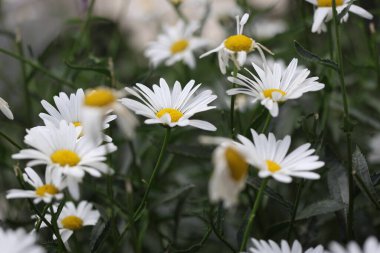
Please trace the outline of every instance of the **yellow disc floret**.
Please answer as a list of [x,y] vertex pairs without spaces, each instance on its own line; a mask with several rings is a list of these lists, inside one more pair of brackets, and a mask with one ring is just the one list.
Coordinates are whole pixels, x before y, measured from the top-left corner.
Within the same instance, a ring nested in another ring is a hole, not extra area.
[[36,189],[35,194],[41,197],[42,197],[46,195],[47,194],[54,195],[58,193],[59,191],[54,185],[50,184],[46,184],[46,185],[41,186],[37,188]]
[[179,40],[172,44],[170,50],[172,54],[180,53],[180,52],[184,51],[188,47],[189,43],[187,40],[183,39],[181,40]]
[[171,122],[178,122],[178,121],[183,115],[183,113],[178,110],[170,108],[164,108],[157,112],[156,115],[159,119],[160,118],[164,115],[168,113],[169,114],[171,118]]
[[239,35],[234,35],[229,37],[225,40],[224,45],[226,48],[234,52],[244,51],[248,52],[252,50],[253,48],[253,43],[254,41],[250,38],[244,35],[238,34]]
[[283,96],[287,95],[286,94],[286,92],[282,91],[283,90],[272,88],[274,89],[267,89],[263,91],[264,96],[267,98],[271,98],[271,99],[273,98],[272,95],[273,92],[277,92],[281,94]]
[[[317,3],[319,7],[332,7],[333,5],[333,0],[317,0]],[[340,6],[343,5],[344,1],[345,0],[335,0],[336,6]]]
[[107,106],[115,102],[116,98],[112,90],[104,88],[98,88],[87,93],[84,100],[84,104],[88,106],[97,107],[102,107]]
[[82,122],[76,121],[78,122],[72,122],[72,124],[76,127],[83,125],[80,123]]
[[246,176],[248,169],[248,165],[246,161],[240,153],[239,153],[234,149],[230,147],[228,147],[225,152],[225,156],[230,173],[231,177],[236,181],[239,181]]
[[83,220],[80,218],[76,216],[72,215],[68,216],[67,216],[61,220],[61,225],[62,223],[63,228],[71,230],[77,230],[82,228],[83,226]]
[[70,150],[62,149],[54,152],[51,156],[51,158],[52,162],[58,164],[62,166],[72,166],[70,167],[77,165],[80,161],[80,157],[74,152]]
[[281,168],[281,166],[277,163],[271,160],[266,160],[267,169],[272,173],[274,173],[280,170]]

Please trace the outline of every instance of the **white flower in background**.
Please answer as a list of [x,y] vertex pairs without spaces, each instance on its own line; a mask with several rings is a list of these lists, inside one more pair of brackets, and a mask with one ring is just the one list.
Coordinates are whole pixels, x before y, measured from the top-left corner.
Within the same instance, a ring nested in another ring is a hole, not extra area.
[[195,68],[196,64],[195,58],[193,53],[198,49],[203,47],[208,44],[205,40],[198,37],[194,37],[193,35],[196,30],[199,29],[199,25],[195,23],[185,24],[182,20],[177,22],[177,24],[173,26],[164,26],[164,33],[158,36],[158,40],[150,43],[145,53],[145,54],[150,60],[154,67],[158,65],[163,62],[168,66],[172,65],[178,61],[182,61],[186,64],[191,68]]
[[[332,7],[333,3],[333,0],[305,0],[308,2],[316,6],[317,7],[314,14],[314,19],[312,27],[312,32],[319,32],[326,31],[326,27],[325,23],[333,19],[333,11]],[[366,19],[372,19],[373,15],[364,9],[359,6],[352,4],[349,9],[349,11],[362,17]],[[338,14],[340,13],[347,7],[350,0],[336,0],[336,9]],[[342,16],[341,22],[347,21],[348,17],[348,12],[343,18]]]
[[[57,220],[59,231],[63,242],[66,242],[74,232],[81,229],[85,226],[94,226],[98,221],[100,217],[100,214],[98,210],[93,209],[93,204],[86,201],[81,201],[76,208],[73,202],[67,202],[63,208]],[[52,218],[51,214],[46,214],[45,217],[49,222]],[[53,208],[56,213],[58,207],[56,204]],[[42,226],[46,227],[46,224],[42,223]]]
[[271,18],[258,18],[253,21],[252,28],[252,32],[255,37],[255,38],[262,39],[270,39],[274,37],[279,34],[284,33],[288,28],[287,24],[284,20]]
[[356,242],[353,241],[348,243],[348,244],[346,248],[343,246],[335,242],[331,243],[330,248],[329,246],[330,251],[328,252],[333,253],[375,253],[380,252],[380,243],[375,236],[367,238],[367,239],[364,244],[362,249]]
[[227,91],[228,95],[244,94],[253,97],[255,101],[261,101],[261,104],[267,108],[273,117],[277,117],[279,112],[279,107],[278,103],[284,102],[291,99],[297,99],[307,92],[320,90],[324,88],[324,84],[317,82],[318,77],[312,77],[308,78],[310,71],[306,69],[301,70],[297,68],[298,60],[294,58],[285,70],[282,63],[275,63],[272,68],[264,64],[264,69],[262,69],[254,63],[252,61],[252,65],[258,76],[255,75],[247,69],[246,69],[253,79],[251,79],[239,73],[236,78],[234,77],[228,77],[229,81],[242,87],[240,87],[231,89]]
[[33,202],[36,204],[43,200],[46,203],[50,203],[54,198],[58,200],[62,199],[64,195],[61,191],[66,187],[66,183],[64,179],[60,170],[51,168],[46,168],[45,173],[45,184],[43,181],[35,171],[31,167],[26,167],[23,176],[24,181],[26,182],[34,188],[34,190],[30,190],[12,189],[8,191],[6,197],[7,199],[22,198],[34,198]]
[[200,56],[202,58],[216,52],[218,53],[218,60],[220,69],[223,74],[226,74],[226,69],[228,65],[229,60],[232,60],[235,66],[239,68],[245,64],[248,53],[257,49],[263,58],[265,58],[262,49],[270,53],[272,53],[259,43],[255,42],[252,38],[242,34],[244,26],[247,23],[249,16],[248,14],[244,14],[240,21],[239,16],[236,16],[237,28],[237,34],[230,36],[226,39],[216,48],[211,50]]
[[78,184],[82,179],[86,172],[95,177],[99,177],[104,173],[112,173],[112,169],[105,163],[107,154],[113,152],[117,149],[114,144],[108,143],[104,145],[96,144],[86,136],[79,138],[80,130],[71,124],[69,126],[66,121],[62,121],[58,129],[53,125],[35,127],[27,131],[24,142],[32,148],[24,149],[11,157],[14,159],[31,159],[26,165],[32,167],[38,165],[46,165],[50,168],[55,168],[60,170],[63,174],[67,176],[67,183],[70,193],[75,199],[79,199],[79,191]]
[[276,180],[285,183],[289,183],[292,181],[292,177],[296,177],[308,179],[319,179],[321,176],[313,171],[324,166],[324,162],[320,161],[318,156],[312,155],[315,151],[314,149],[310,149],[311,144],[307,143],[302,145],[289,154],[287,155],[291,142],[290,136],[286,136],[283,140],[276,140],[275,136],[270,132],[268,137],[263,134],[258,135],[252,128],[251,131],[253,138],[253,142],[241,135],[237,136],[241,142],[248,157],[248,163],[250,164],[259,170],[258,177],[265,178],[271,176]]
[[107,116],[111,111],[117,115],[117,123],[124,134],[129,138],[133,138],[135,128],[138,124],[138,122],[134,115],[121,104],[118,99],[124,95],[124,91],[118,91],[104,87],[101,87],[89,90],[85,92],[84,104],[82,107],[82,120],[84,133],[90,136],[90,139],[95,142],[102,140],[102,131],[104,123],[107,119]]
[[225,207],[228,208],[234,206],[238,201],[239,193],[244,189],[248,173],[248,167],[249,167],[245,153],[241,152],[239,144],[230,139],[224,138],[201,137],[200,142],[207,144],[218,144],[218,146],[213,153],[212,161],[214,166],[214,170],[209,182],[209,197],[212,202],[216,202],[223,201]]
[[309,248],[308,250],[304,251],[302,249],[302,245],[296,240],[294,241],[292,245],[290,245],[287,241],[283,240],[282,239],[281,244],[277,244],[277,243],[271,240],[266,241],[262,240],[257,240],[253,238],[251,240],[251,245],[252,246],[248,247],[247,253],[324,253],[328,253],[324,250],[323,246],[320,245],[315,248]]
[[371,151],[368,158],[371,162],[378,163],[380,162],[380,134],[377,134],[377,135],[372,138],[371,137],[370,144]]
[[40,246],[36,245],[37,237],[35,233],[28,233],[23,229],[20,228],[16,230],[9,230],[11,229],[5,230],[0,227],[0,244],[1,252],[8,253],[45,253],[46,251]]
[[145,120],[145,124],[160,124],[171,127],[175,127],[178,126],[183,127],[188,125],[209,131],[215,131],[216,127],[208,122],[207,121],[190,119],[194,114],[216,108],[215,107],[207,105],[217,98],[214,94],[213,96],[211,90],[205,90],[197,95],[193,95],[202,84],[193,87],[196,81],[192,80],[187,83],[183,90],[180,83],[176,81],[172,90],[171,91],[165,80],[161,77],[160,82],[160,86],[153,84],[153,90],[142,84],[136,84],[137,87],[133,87],[133,89],[126,87],[126,91],[137,98],[142,102],[127,98],[120,99],[122,103],[137,114],[149,118]]
[[13,120],[14,118],[13,114],[9,107],[8,103],[3,99],[0,96],[0,111],[9,119]]

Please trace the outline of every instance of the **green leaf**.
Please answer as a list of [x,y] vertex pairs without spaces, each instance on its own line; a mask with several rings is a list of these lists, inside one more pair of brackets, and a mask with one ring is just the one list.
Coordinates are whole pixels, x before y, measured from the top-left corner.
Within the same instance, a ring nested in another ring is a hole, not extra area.
[[335,200],[327,199],[328,200],[323,200],[312,204],[308,206],[298,213],[296,220],[311,218],[310,217],[326,214],[335,212],[344,209],[345,205],[342,203]]
[[93,253],[97,252],[100,247],[104,242],[105,238],[106,238],[110,231],[111,226],[109,225],[111,224],[109,220],[105,223],[102,221],[101,221],[97,223],[92,232],[91,238],[92,238],[89,245],[92,253]]
[[338,66],[334,61],[327,59],[323,59],[311,52],[307,50],[300,44],[296,41],[294,41],[294,44],[297,54],[306,60],[313,62],[318,63],[325,66],[333,69],[337,71],[339,71],[339,67]]
[[75,65],[71,63],[66,60],[65,63],[68,67],[75,70],[84,71],[91,71],[99,73],[105,75],[110,78],[111,78],[111,73],[108,68],[104,67],[94,66],[85,66]]
[[192,190],[195,186],[196,185],[190,184],[188,185],[186,185],[174,191],[170,192],[162,197],[159,198],[161,199],[157,202],[152,205],[154,206],[161,205],[168,202],[172,201],[178,198]]
[[209,159],[211,158],[211,155],[214,148],[210,146],[192,145],[187,145],[181,144],[183,145],[169,145],[168,150],[171,153],[178,155],[192,158]]
[[340,20],[348,13],[351,6],[356,0],[352,0],[347,3],[345,4],[347,4],[346,8],[344,8],[342,12],[339,13],[337,18],[339,19],[337,20]]

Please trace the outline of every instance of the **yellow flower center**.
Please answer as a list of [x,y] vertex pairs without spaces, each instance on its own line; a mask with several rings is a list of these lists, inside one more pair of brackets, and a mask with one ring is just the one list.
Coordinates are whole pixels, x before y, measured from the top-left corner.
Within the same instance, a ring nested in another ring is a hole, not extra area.
[[227,38],[224,43],[225,47],[230,50],[234,52],[245,51],[247,52],[252,50],[253,46],[253,40],[250,38],[244,35],[238,34],[239,35],[234,35]]
[[271,160],[266,160],[267,169],[272,173],[274,173],[280,170],[281,168],[281,166],[275,162]]
[[183,51],[188,47],[189,43],[187,40],[183,39],[181,40],[179,40],[172,44],[171,48],[170,49],[172,54],[175,54]]
[[236,181],[239,181],[246,176],[248,169],[248,165],[242,155],[237,152],[237,151],[230,147],[228,147],[225,152],[225,157],[227,162],[231,177]]
[[59,191],[54,185],[50,184],[46,184],[46,185],[41,186],[37,188],[36,189],[35,194],[41,197],[42,197],[46,195],[47,194],[54,195],[58,193]]
[[82,228],[83,226],[83,220],[80,218],[76,216],[72,215],[68,216],[67,216],[61,220],[61,225],[62,223],[63,228],[71,230],[77,230]]
[[72,122],[72,124],[76,127],[81,126],[81,122],[77,121],[78,122]]
[[[317,3],[319,7],[332,7],[333,3],[333,0],[317,0]],[[343,5],[344,1],[345,0],[335,0],[336,6],[340,6]]]
[[70,167],[77,165],[80,161],[80,157],[74,152],[70,150],[69,150],[61,149],[63,150],[58,150],[54,152],[51,156],[51,159],[53,163],[56,163],[62,166],[72,166]]
[[181,112],[178,110],[170,108],[164,108],[157,112],[156,115],[159,119],[160,118],[167,113],[169,114],[171,118],[171,122],[178,122],[179,119],[183,116],[182,112]]
[[263,93],[266,98],[271,98],[272,100],[272,94],[273,92],[277,92],[281,94],[283,96],[287,95],[286,94],[286,92],[282,91],[283,90],[272,88],[274,89],[267,89],[263,91]]
[[112,90],[104,88],[98,88],[87,93],[84,100],[84,104],[88,106],[97,107],[101,107],[109,105],[115,102],[116,98]]

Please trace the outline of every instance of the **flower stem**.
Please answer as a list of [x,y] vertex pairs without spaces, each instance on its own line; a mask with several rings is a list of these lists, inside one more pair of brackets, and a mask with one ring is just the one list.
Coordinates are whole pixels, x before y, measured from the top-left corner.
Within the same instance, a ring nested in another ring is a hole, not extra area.
[[268,129],[272,118],[270,113],[268,113],[266,117],[264,125],[261,132],[265,134],[266,134],[266,133]]
[[304,180],[303,180],[299,183],[298,187],[295,201],[290,222],[287,236],[287,240],[290,241],[291,233],[293,229],[294,224],[299,203],[302,192],[303,187],[304,183]]
[[240,248],[240,252],[242,252],[245,250],[249,235],[250,235],[250,231],[251,231],[254,219],[256,216],[257,211],[259,207],[263,196],[264,190],[268,182],[269,178],[265,178],[262,182],[258,192],[251,212],[249,218],[247,225],[244,232],[242,242]]
[[[230,123],[231,133],[231,137],[234,138],[236,134],[235,135],[234,120],[235,102],[235,96],[237,95],[233,95],[231,96],[230,111]],[[235,78],[237,77],[238,69],[239,68],[235,65],[234,64],[233,77]],[[236,86],[234,82],[233,84],[233,88],[237,87]]]
[[336,43],[336,47],[338,51],[339,76],[343,101],[344,113],[344,130],[346,134],[347,150],[348,162],[347,160],[348,171],[349,193],[349,198],[347,218],[347,223],[346,232],[347,240],[351,240],[353,236],[352,223],[353,225],[353,211],[354,207],[353,190],[354,184],[353,177],[352,154],[352,143],[351,134],[353,130],[353,126],[350,119],[349,112],[348,99],[344,76],[343,61],[342,50],[340,41],[339,24],[338,16],[336,8],[336,0],[333,0],[333,16],[335,31]]
[[2,137],[10,143],[19,150],[23,149],[22,148],[21,146],[14,141],[7,135],[4,133],[0,131],[0,136]]

